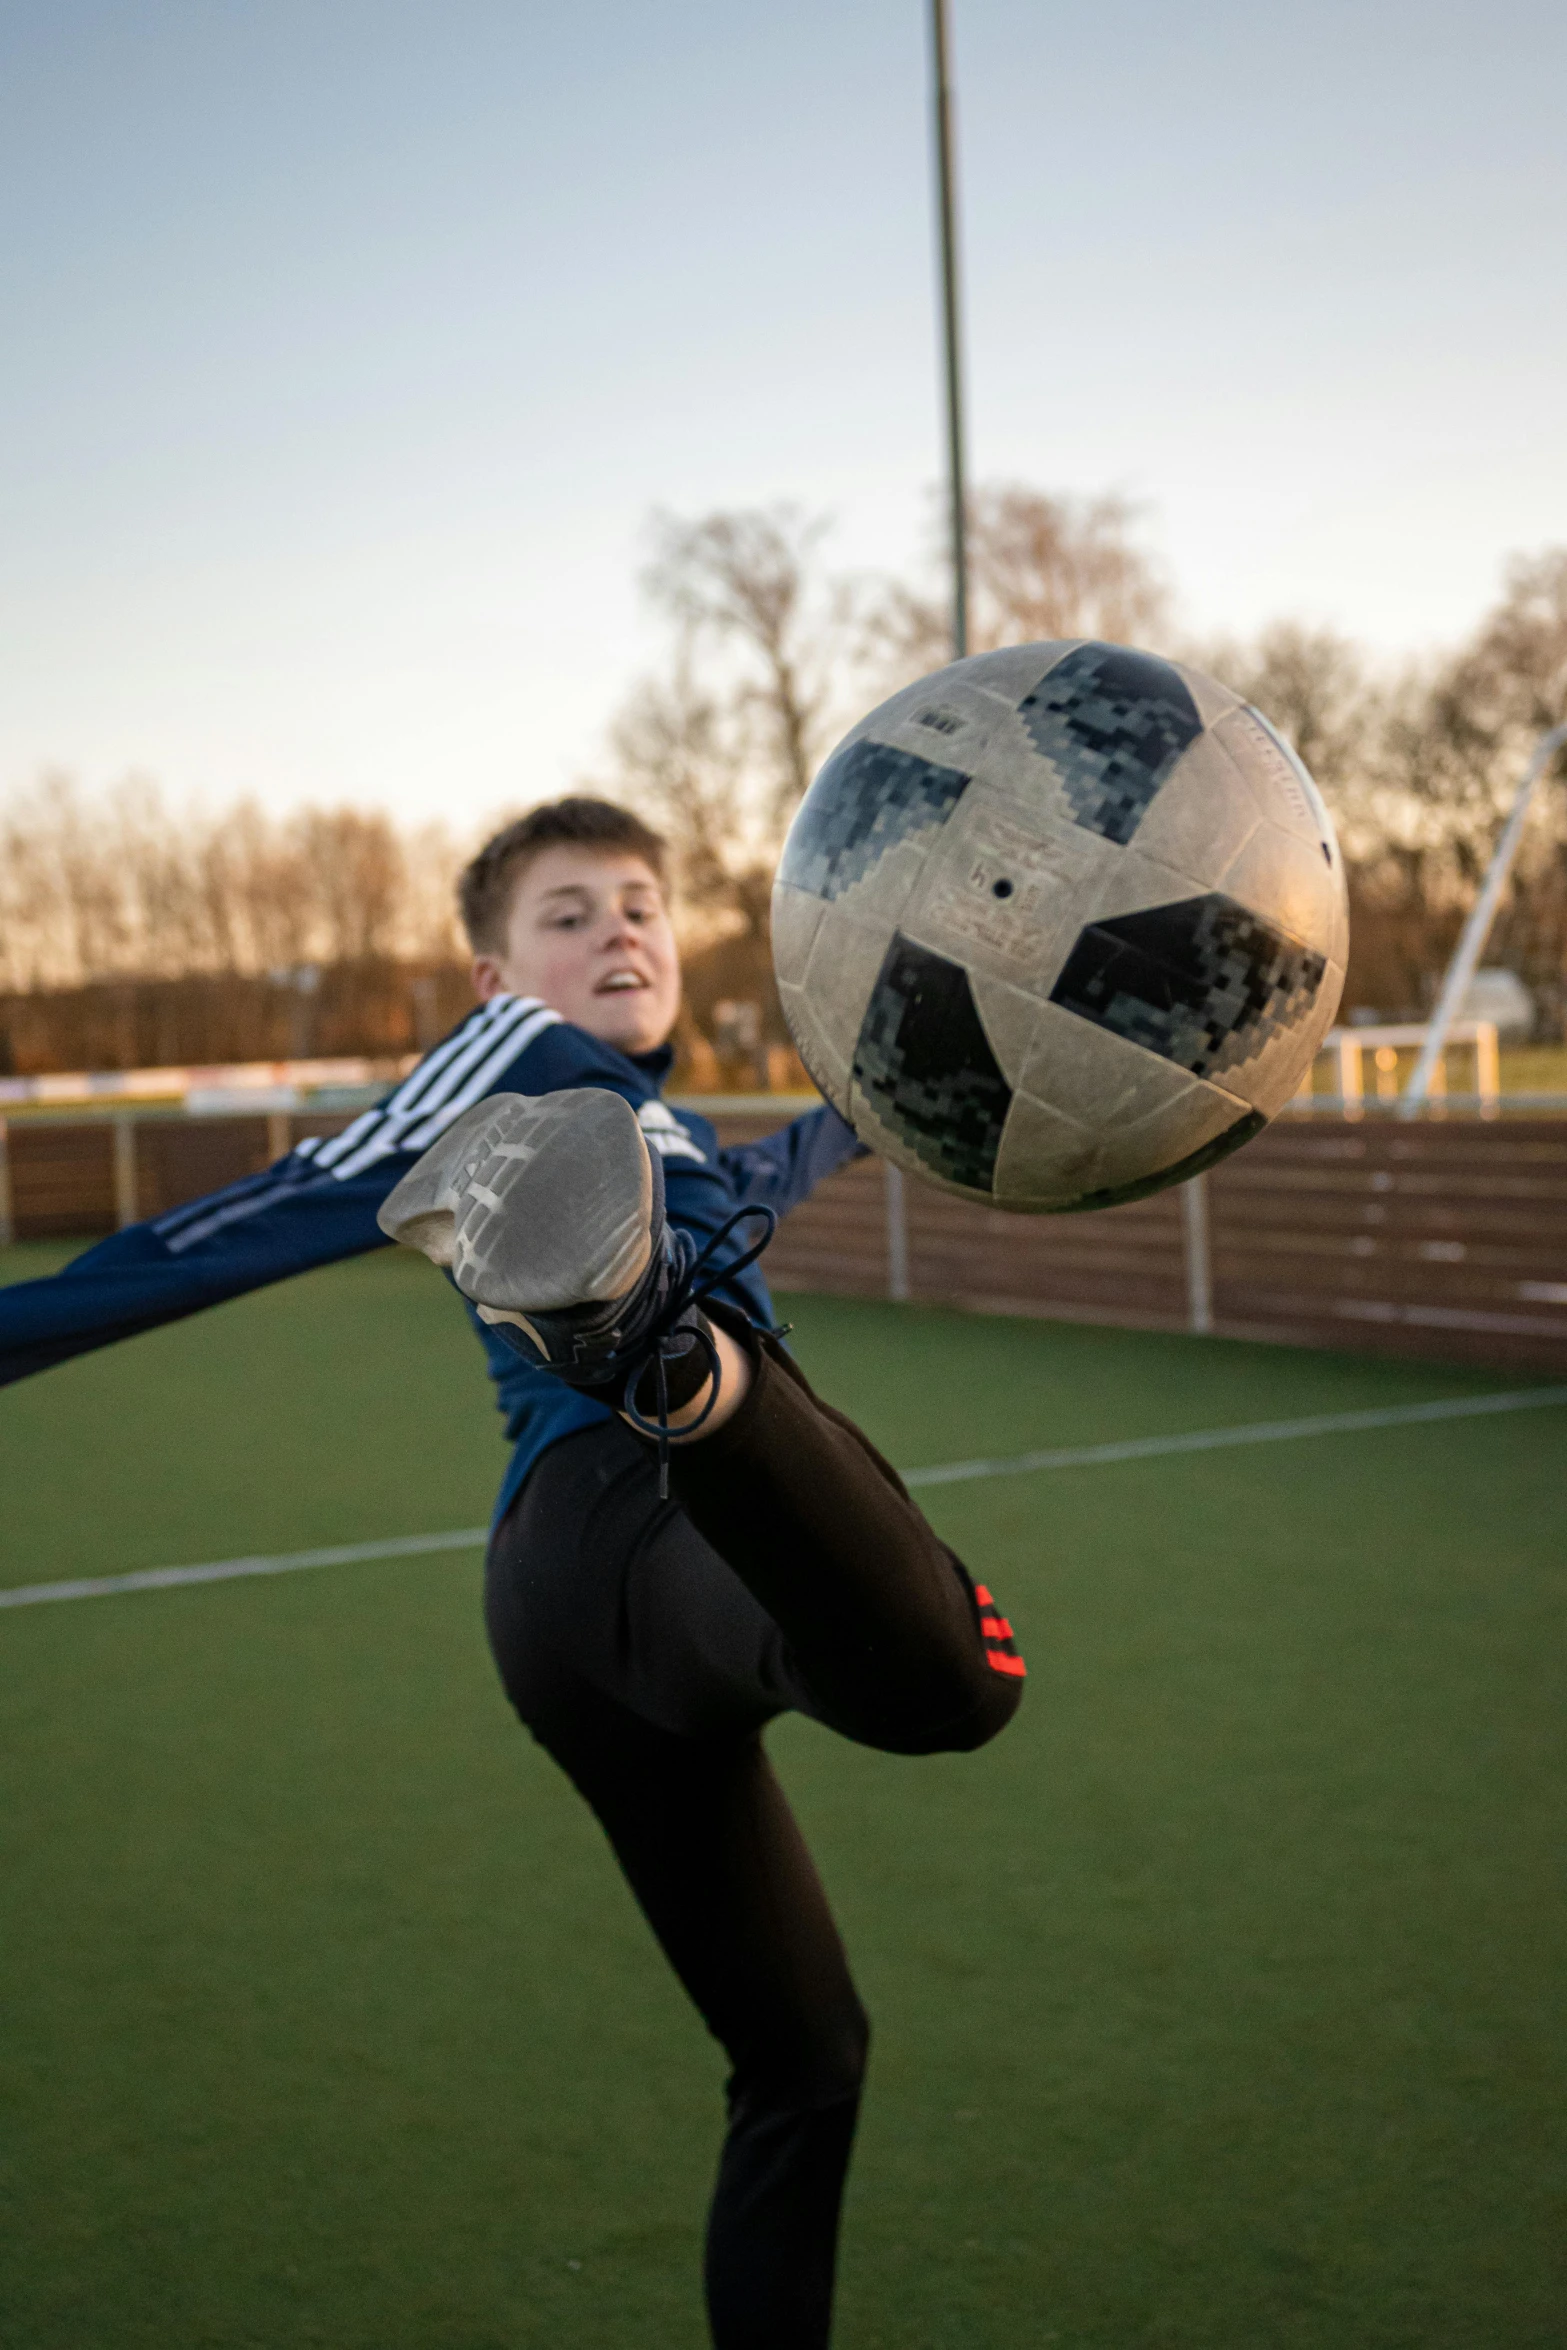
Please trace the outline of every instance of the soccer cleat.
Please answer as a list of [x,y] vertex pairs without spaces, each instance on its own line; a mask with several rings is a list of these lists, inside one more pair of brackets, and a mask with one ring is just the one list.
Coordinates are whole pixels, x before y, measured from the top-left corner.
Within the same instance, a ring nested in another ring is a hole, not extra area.
[[[396,1186],[377,1213],[382,1231],[448,1269],[458,1289],[512,1350],[575,1387],[599,1393],[660,1444],[661,1491],[667,1488],[668,1412],[692,1400],[711,1378],[712,1392],[700,1418],[681,1432],[693,1433],[717,1403],[719,1355],[701,1305],[714,1287],[759,1255],[777,1220],[767,1209],[741,1210],[702,1248],[666,1223],[662,1165],[622,1096],[587,1087],[542,1096],[494,1095],[464,1114]],[[766,1219],[762,1241],[719,1268],[711,1262],[720,1244],[747,1215]]]
[[460,1291],[483,1310],[517,1315],[601,1304],[624,1297],[647,1271],[664,1225],[661,1171],[647,1148],[635,1114],[618,1094],[585,1087],[538,1097],[502,1094],[477,1103],[451,1126],[392,1191],[377,1215],[383,1232],[450,1269]]

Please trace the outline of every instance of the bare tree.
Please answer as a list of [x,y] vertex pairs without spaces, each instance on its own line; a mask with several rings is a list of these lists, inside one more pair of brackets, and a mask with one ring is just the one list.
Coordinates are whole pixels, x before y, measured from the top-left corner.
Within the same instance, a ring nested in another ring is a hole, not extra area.
[[416,961],[434,966],[466,963],[468,947],[459,930],[456,907],[456,881],[464,857],[448,826],[437,819],[420,824],[404,836],[402,912],[399,929],[399,952]]
[[[135,1059],[258,1057],[299,1049],[303,1032],[337,1038],[336,1050],[400,1051],[415,1033],[413,976],[431,984],[450,1018],[463,1000],[450,894],[458,853],[443,827],[429,826],[411,840],[382,812],[307,808],[273,819],[248,801],[220,810],[171,811],[153,785],[133,780],[108,793],[84,794],[65,777],[50,776],[0,809],[0,1023],[18,1066],[124,1065]],[[302,973],[309,979],[310,1019],[304,1020]]]
[[[439,824],[409,836],[382,812],[314,807],[273,818],[251,802],[176,811],[144,780],[94,795],[53,774],[0,806],[0,993],[37,1028],[45,995],[77,992],[70,1045],[28,1047],[18,1066],[79,1065],[89,1055],[163,1057],[274,1053],[287,1040],[288,1008],[266,975],[317,964],[323,975],[314,1026],[348,1050],[403,1050],[413,1039],[411,973],[452,1018],[464,1000],[451,897],[458,847]],[[946,658],[944,606],[905,586],[869,583],[852,595],[822,567],[823,520],[782,507],[657,520],[644,588],[671,632],[666,664],[631,693],[610,729],[612,785],[671,835],[685,903],[734,945],[717,991],[768,997],[766,942],[770,879],[784,830],[838,719]],[[1335,808],[1350,869],[1356,947],[1349,1000],[1414,1009],[1429,992],[1480,877],[1532,737],[1567,711],[1567,548],[1513,561],[1500,598],[1466,642],[1436,660],[1386,675],[1344,636],[1282,620],[1249,643],[1209,644],[1189,656],[1253,700],[1293,741]],[[1156,643],[1167,624],[1164,592],[1123,501],[1066,499],[1002,483],[978,489],[972,502],[976,646],[1083,635]],[[1552,1028],[1567,1022],[1567,795],[1559,775],[1539,796],[1492,949],[1527,978]],[[129,1007],[135,990],[149,1008],[138,1032]]]
[[1476,728],[1489,727],[1499,740],[1511,737],[1510,748],[1525,748],[1529,739],[1567,716],[1567,548],[1553,548],[1534,556],[1515,556],[1505,570],[1505,592],[1453,669],[1453,687],[1467,702]]
[[[1466,900],[1478,883],[1534,739],[1567,716],[1567,549],[1556,548],[1509,563],[1502,596],[1468,644],[1437,670],[1420,726],[1410,728],[1404,744],[1410,789],[1441,828],[1442,846],[1460,874]],[[1558,759],[1553,777],[1536,797],[1490,950],[1518,970],[1533,989],[1548,1033],[1561,1034],[1567,1018],[1567,759]]]
[[[765,933],[768,875],[790,818],[829,740],[833,715],[847,708],[850,682],[863,672],[868,699],[894,675],[919,675],[947,659],[944,610],[938,599],[897,583],[870,583],[856,591],[821,574],[819,558],[826,521],[779,506],[761,510],[713,513],[694,521],[664,515],[654,518],[654,558],[644,575],[644,590],[674,631],[669,672],[635,687],[611,731],[614,788],[657,814],[679,848],[684,894],[693,907],[726,911],[759,937]],[[1143,639],[1162,623],[1166,599],[1150,561],[1130,538],[1133,509],[1112,497],[1077,502],[1002,483],[975,491],[971,521],[976,647],[1067,635]]]
[[715,651],[729,674],[732,717],[744,727],[750,780],[760,790],[763,817],[775,827],[785,824],[808,785],[821,747],[834,670],[842,655],[837,597],[812,571],[828,523],[786,504],[767,509],[713,513],[692,523],[662,514],[653,523],[655,554],[642,579],[647,596],[677,627],[683,660],[693,666]]
[[737,915],[745,931],[765,937],[777,840],[764,803],[747,790],[747,730],[731,699],[701,689],[684,659],[667,683],[646,679],[628,698],[610,732],[616,787],[669,836],[676,857],[679,887],[686,904],[701,912]]
[[342,809],[301,811],[289,828],[302,867],[309,877],[316,959],[327,963],[362,962],[390,956],[396,947],[406,891],[405,850],[393,824],[385,812]]
[[1138,510],[1116,495],[1076,500],[1031,490],[1021,484],[993,484],[977,489],[973,501],[971,564],[982,624],[994,643],[1043,641],[1076,635],[1137,644],[1157,634],[1166,622],[1168,599],[1149,558],[1130,538]]
[[677,852],[681,892],[690,907],[735,918],[748,935],[765,938],[772,871],[784,833],[824,748],[844,666],[851,656],[844,591],[820,574],[817,558],[827,521],[783,504],[765,509],[713,513],[693,521],[659,514],[652,523],[654,554],[643,575],[644,592],[673,632],[668,671],[635,686],[611,727],[612,788],[654,817],[670,835]]
[[[1083,499],[1039,491],[1017,483],[993,483],[975,488],[968,505],[970,645],[977,652],[1005,645],[1083,637],[1142,644],[1158,639],[1168,620],[1168,597],[1151,559],[1132,537],[1138,510],[1113,494]],[[917,676],[942,665],[951,657],[946,597],[896,583],[875,600],[866,619],[867,642],[898,675]]]
[[[1413,1013],[1428,999],[1485,869],[1530,742],[1567,707],[1567,551],[1557,550],[1510,565],[1502,598],[1467,642],[1434,660],[1379,676],[1352,642],[1331,632],[1280,621],[1249,645],[1211,645],[1190,656],[1248,697],[1289,735],[1335,810],[1349,868],[1354,946],[1349,998]],[[1559,789],[1538,800],[1490,952],[1518,969],[1537,995],[1547,1026],[1558,1029],[1567,1006],[1567,803]]]

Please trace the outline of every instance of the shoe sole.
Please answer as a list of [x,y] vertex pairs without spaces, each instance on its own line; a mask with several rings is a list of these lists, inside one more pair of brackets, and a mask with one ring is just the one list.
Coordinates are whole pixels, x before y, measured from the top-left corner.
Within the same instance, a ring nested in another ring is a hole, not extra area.
[[623,1297],[650,1262],[654,1181],[647,1144],[635,1114],[620,1095],[585,1087],[542,1096],[495,1095],[465,1112],[389,1194],[376,1219],[384,1233],[450,1269],[458,1287],[474,1304],[500,1311],[543,1312]]

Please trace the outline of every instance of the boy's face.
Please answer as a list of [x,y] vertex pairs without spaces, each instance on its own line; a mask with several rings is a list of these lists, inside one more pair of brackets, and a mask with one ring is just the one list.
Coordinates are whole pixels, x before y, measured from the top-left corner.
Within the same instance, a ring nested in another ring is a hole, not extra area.
[[481,1002],[503,992],[538,997],[586,1032],[628,1054],[650,1051],[665,1041],[674,1023],[681,995],[678,953],[661,885],[649,866],[634,853],[557,844],[539,851],[514,884],[501,951],[478,954],[471,971]]

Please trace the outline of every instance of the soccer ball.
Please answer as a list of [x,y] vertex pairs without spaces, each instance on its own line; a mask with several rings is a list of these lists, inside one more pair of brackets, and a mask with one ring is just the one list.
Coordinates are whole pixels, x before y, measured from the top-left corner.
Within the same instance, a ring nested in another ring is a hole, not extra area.
[[1349,939],[1343,868],[1331,821],[1308,772],[1268,721],[1227,688],[1177,663],[1105,642],[1016,647],[963,659],[893,696],[855,727],[821,769],[790,827],[773,896],[773,944],[781,1000],[802,1059],[822,1091],[877,1153],[951,1191],[1003,1208],[1045,1213],[1115,1205],[1188,1178],[1249,1140],[1298,1089],[1339,1002]]

